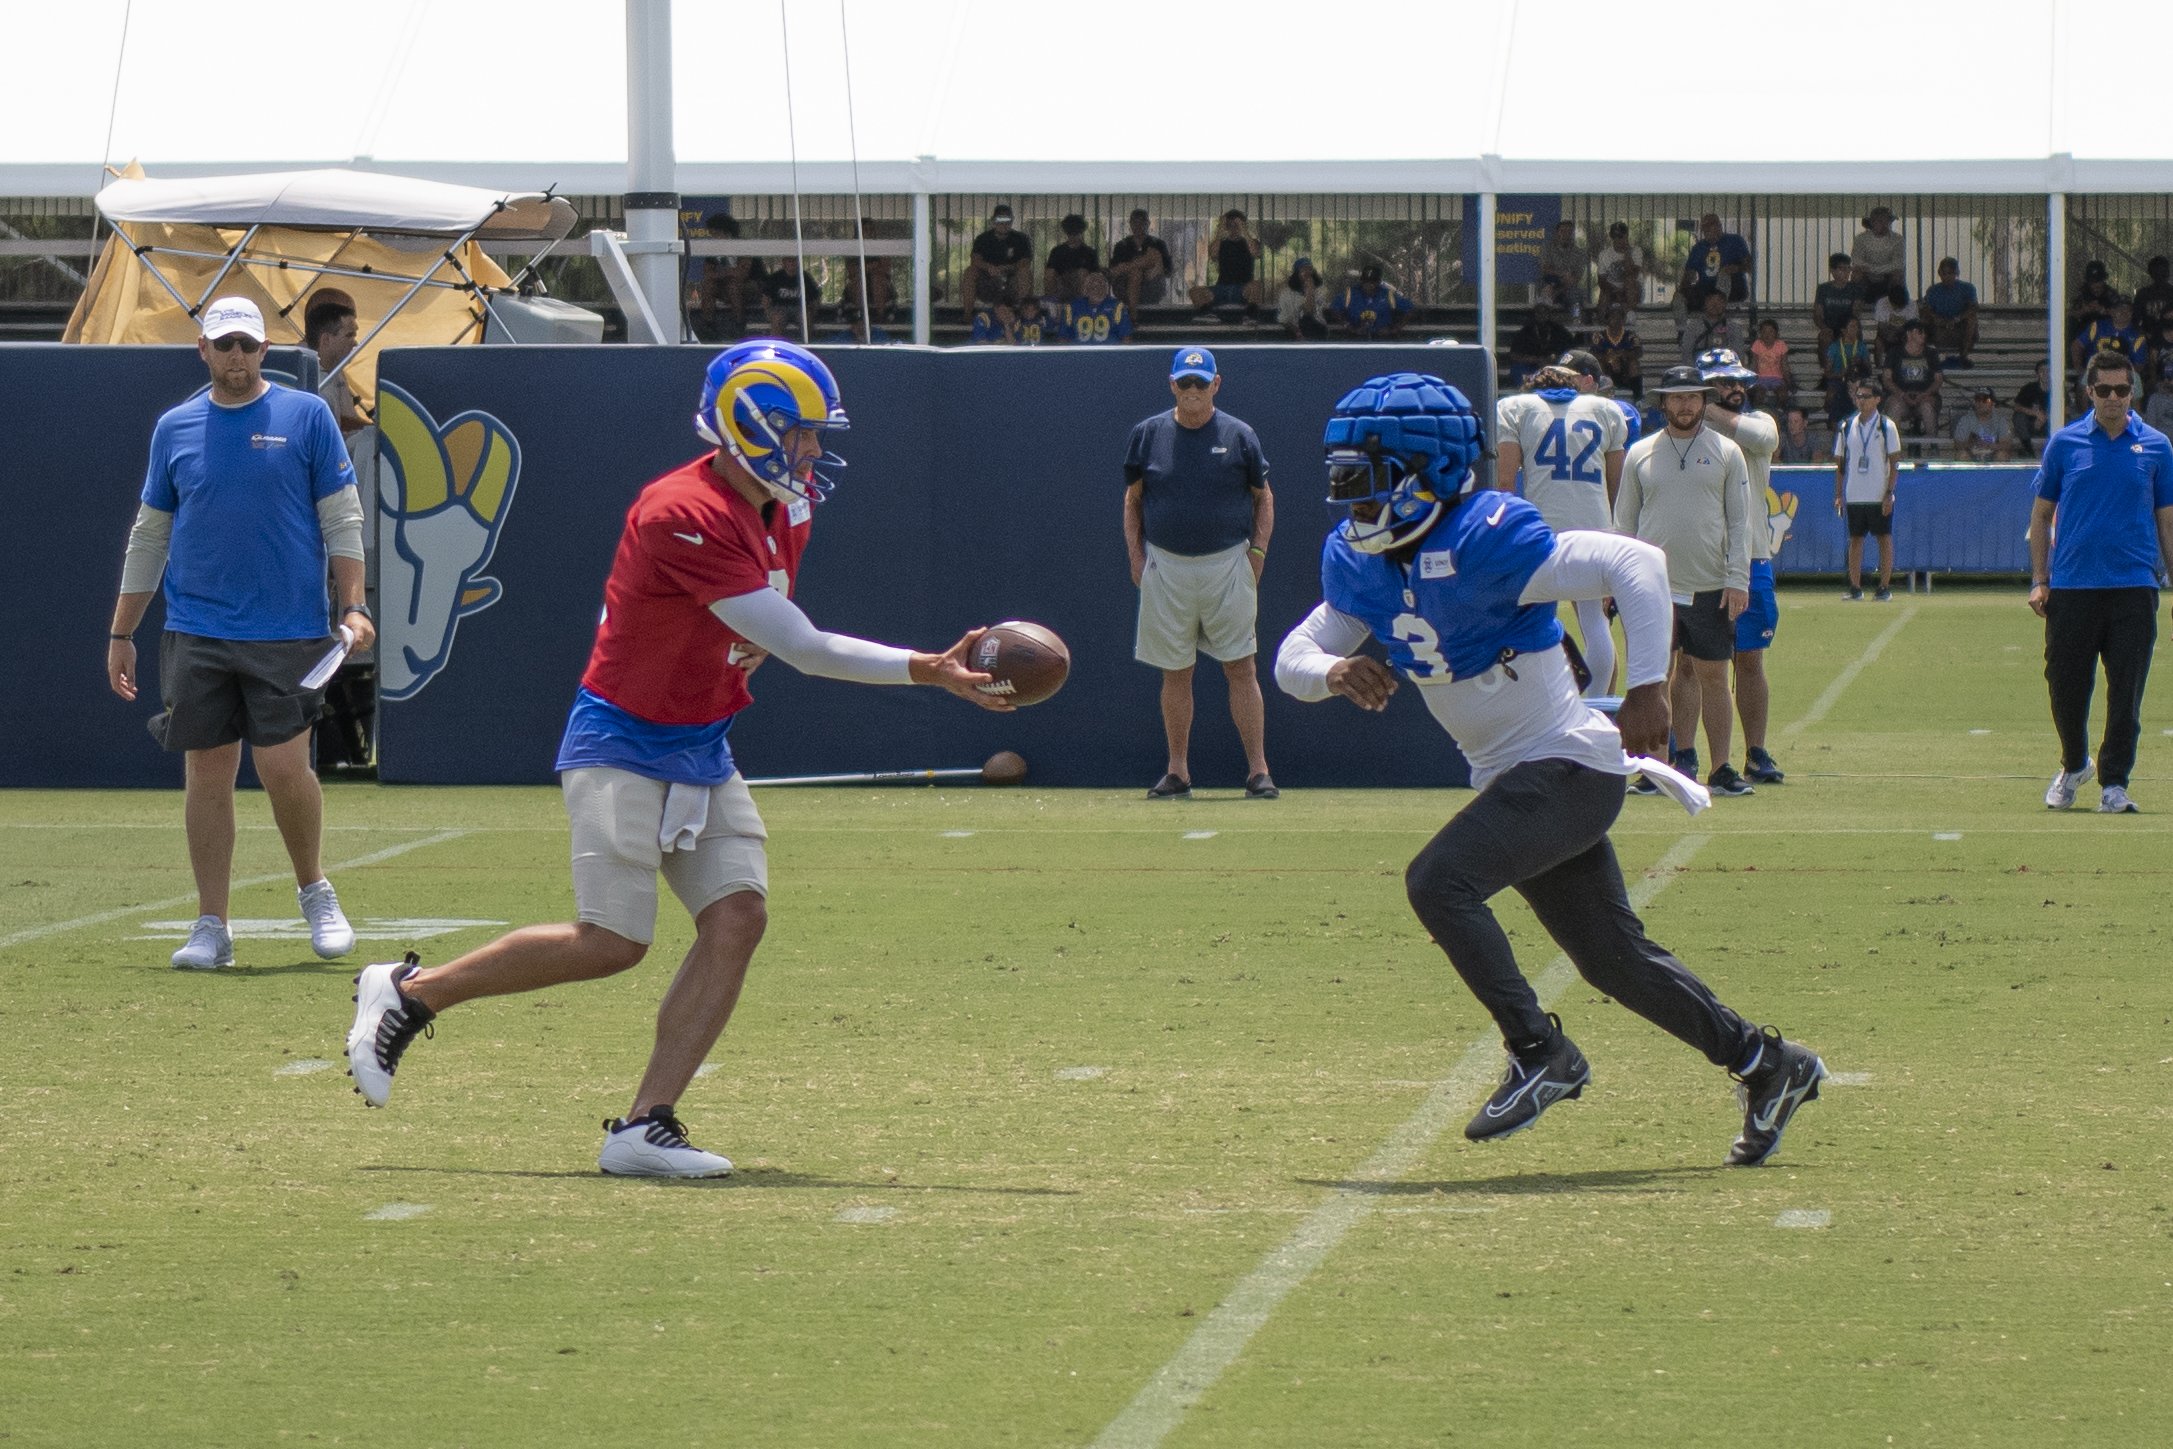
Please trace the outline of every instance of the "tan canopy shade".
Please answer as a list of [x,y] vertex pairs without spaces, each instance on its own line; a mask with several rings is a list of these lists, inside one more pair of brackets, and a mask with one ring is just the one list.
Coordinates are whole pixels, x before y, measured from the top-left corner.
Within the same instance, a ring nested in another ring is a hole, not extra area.
[[301,343],[307,310],[321,296],[337,293],[354,304],[363,342],[343,373],[360,399],[374,397],[376,353],[385,346],[479,343],[490,291],[511,285],[506,273],[484,252],[479,239],[532,241],[541,252],[572,228],[576,212],[562,199],[335,170],[173,181],[147,180],[133,164],[97,200],[114,231],[67,325],[63,341],[87,343],[187,343],[199,336],[198,313],[215,296],[247,296],[262,309],[272,343]]

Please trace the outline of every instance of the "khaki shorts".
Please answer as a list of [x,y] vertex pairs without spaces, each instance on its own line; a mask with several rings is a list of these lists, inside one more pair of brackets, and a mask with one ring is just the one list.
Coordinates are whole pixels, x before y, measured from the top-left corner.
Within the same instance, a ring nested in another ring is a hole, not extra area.
[[1256,654],[1257,586],[1245,543],[1213,554],[1197,556],[1174,554],[1147,544],[1147,562],[1142,576],[1135,659],[1161,670],[1192,669],[1200,652],[1226,664]]
[[658,900],[656,878],[660,871],[691,916],[717,900],[744,890],[767,896],[766,831],[744,779],[739,775],[711,789],[707,820],[692,850],[662,851],[659,839],[669,784],[617,769],[589,766],[563,772],[562,788],[571,825],[573,878],[578,919],[644,945],[653,941]]

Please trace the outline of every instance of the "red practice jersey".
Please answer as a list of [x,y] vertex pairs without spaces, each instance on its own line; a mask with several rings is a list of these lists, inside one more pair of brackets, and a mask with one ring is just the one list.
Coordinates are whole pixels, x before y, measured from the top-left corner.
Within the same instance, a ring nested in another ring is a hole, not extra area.
[[629,510],[605,590],[605,605],[582,684],[588,690],[640,719],[667,725],[707,725],[729,718],[752,701],[745,672],[729,660],[734,646],[746,643],[708,609],[713,602],[773,587],[790,597],[810,531],[811,509],[807,503],[751,505],[713,472],[706,455],[646,485]]

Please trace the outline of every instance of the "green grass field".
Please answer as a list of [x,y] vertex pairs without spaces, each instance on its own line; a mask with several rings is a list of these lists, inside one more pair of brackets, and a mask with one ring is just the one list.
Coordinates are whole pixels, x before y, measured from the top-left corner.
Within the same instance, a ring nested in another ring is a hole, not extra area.
[[[1718,1167],[1741,1119],[1721,1073],[1568,976],[1519,903],[1499,903],[1532,972],[1594,1063],[1594,1087],[1519,1138],[1474,1148],[1459,1130],[1499,1067],[1488,1023],[1407,912],[1401,868],[1465,794],[1293,791],[1271,806],[1211,795],[1171,806],[1120,793],[909,789],[768,792],[774,921],[738,1016],[680,1112],[740,1173],[718,1184],[658,1185],[597,1176],[598,1120],[624,1110],[686,922],[668,902],[652,959],[614,981],[461,1007],[410,1052],[389,1111],[365,1112],[339,1069],[353,963],[318,963],[296,938],[241,940],[238,970],[177,974],[155,923],[193,915],[176,796],[15,792],[0,813],[0,1441],[12,1445],[1886,1445],[2140,1445],[2173,1442],[2173,937],[2173,705],[2147,711],[2135,816],[2050,815],[2039,800],[2054,764],[2034,624],[2012,590],[1845,606],[1824,589],[1785,592],[1773,743],[1791,781],[1690,820],[1665,800],[1631,799],[1614,836],[1654,931],[1742,1011],[1814,1044],[1839,1075],[1763,1170]],[[328,790],[328,862],[356,918],[487,922],[412,941],[431,960],[571,908],[556,792],[345,787]],[[294,897],[262,797],[244,799],[236,917],[289,918]],[[385,959],[424,925],[353,958]]]

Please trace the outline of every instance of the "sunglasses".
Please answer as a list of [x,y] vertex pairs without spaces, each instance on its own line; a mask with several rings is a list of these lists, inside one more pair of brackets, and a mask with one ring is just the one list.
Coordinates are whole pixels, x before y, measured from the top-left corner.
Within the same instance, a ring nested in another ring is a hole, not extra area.
[[1189,376],[1176,380],[1176,387],[1182,391],[1205,390],[1209,385],[1207,380],[1194,376]]
[[2132,384],[2121,384],[2099,383],[2091,386],[2091,391],[2094,396],[2101,399],[2124,398],[2132,395]]
[[254,355],[262,345],[256,339],[242,334],[228,334],[211,340],[212,347],[221,352],[230,352],[238,348],[246,355]]

